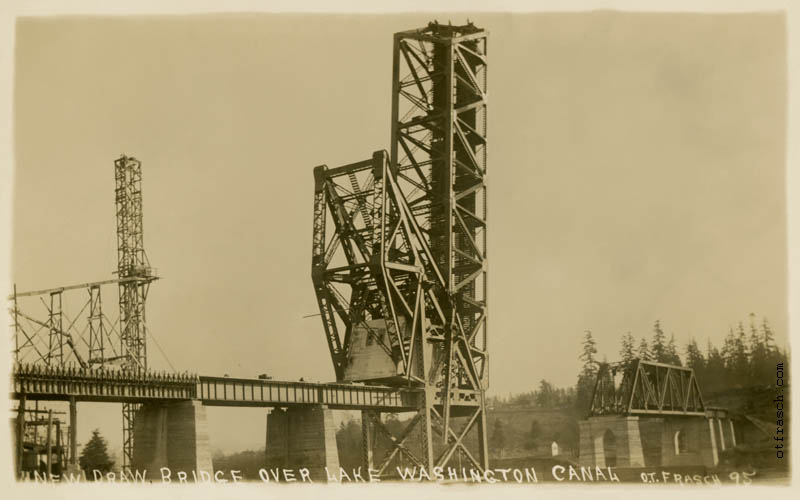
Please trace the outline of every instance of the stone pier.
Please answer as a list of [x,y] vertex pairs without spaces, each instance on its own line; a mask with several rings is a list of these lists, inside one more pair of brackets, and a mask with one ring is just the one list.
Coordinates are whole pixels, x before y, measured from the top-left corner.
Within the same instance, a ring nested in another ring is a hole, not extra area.
[[193,470],[199,479],[202,472],[213,475],[213,469],[205,409],[199,401],[147,403],[143,405],[136,414],[133,437],[134,443],[132,462],[132,471],[146,472],[147,479],[161,480],[161,467],[170,469],[172,481],[178,481],[178,472],[187,473],[188,480],[193,481]]
[[339,460],[336,439],[336,431],[331,410],[322,405],[272,410],[267,417],[266,448],[266,468],[291,469],[300,481],[299,470],[303,468],[309,469],[311,480],[324,482],[327,478],[325,467],[332,472],[339,470]]

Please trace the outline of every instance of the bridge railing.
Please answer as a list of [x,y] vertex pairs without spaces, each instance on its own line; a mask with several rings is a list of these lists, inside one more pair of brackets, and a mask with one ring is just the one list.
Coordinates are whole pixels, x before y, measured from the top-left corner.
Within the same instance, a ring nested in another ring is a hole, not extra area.
[[73,397],[83,400],[115,401],[159,399],[195,399],[198,376],[189,374],[149,372],[135,373],[119,370],[93,369],[65,366],[46,366],[35,364],[17,364],[14,368],[12,387],[15,395],[23,394],[34,399],[66,400]]

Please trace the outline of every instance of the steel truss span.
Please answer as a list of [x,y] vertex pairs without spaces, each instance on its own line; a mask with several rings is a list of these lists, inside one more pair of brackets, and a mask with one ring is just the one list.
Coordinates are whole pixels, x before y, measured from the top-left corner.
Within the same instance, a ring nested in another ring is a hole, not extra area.
[[[350,380],[422,389],[425,397],[404,435],[391,439],[396,445],[378,468],[383,471],[397,456],[429,468],[463,460],[480,471],[488,468],[484,391],[488,384],[487,317],[486,189],[487,145],[486,120],[487,98],[487,33],[473,25],[449,26],[432,23],[422,29],[397,33],[394,38],[392,101],[391,153],[376,151],[370,159],[332,169],[324,165],[314,168],[315,189],[312,278],[337,380]],[[366,412],[362,418],[365,436],[386,431],[377,414]],[[372,451],[365,451],[365,462],[372,461]]]
[[671,415],[704,416],[707,409],[704,403],[694,372],[691,368],[635,359],[627,363],[610,364],[606,363],[600,365],[593,394],[590,416],[613,414],[624,415]]

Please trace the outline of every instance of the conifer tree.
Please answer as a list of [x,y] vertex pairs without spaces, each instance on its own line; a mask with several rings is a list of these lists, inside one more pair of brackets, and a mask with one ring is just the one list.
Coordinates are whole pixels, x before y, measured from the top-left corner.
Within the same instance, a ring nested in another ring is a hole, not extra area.
[[698,380],[705,378],[705,359],[695,339],[692,337],[686,347],[686,366],[694,370],[695,376]]
[[668,362],[666,354],[667,352],[666,339],[659,320],[656,320],[654,327],[654,334],[650,346],[652,356],[654,361],[667,363]]
[[713,392],[722,387],[727,383],[728,376],[723,355],[720,352],[716,347],[713,347],[709,339],[708,344],[707,357],[705,371],[705,375],[703,379],[697,379],[700,383],[701,389],[704,393],[708,393]]
[[652,354],[648,346],[648,344],[645,338],[642,338],[640,342],[637,354],[640,359],[644,361],[652,361]]
[[589,372],[593,374],[596,370],[596,366],[595,355],[597,354],[596,343],[593,338],[591,331],[586,330],[582,345],[582,352],[579,357],[583,362],[583,373]]
[[92,436],[84,447],[79,458],[79,464],[88,479],[93,480],[94,476],[94,471],[97,470],[104,474],[111,471],[114,465],[114,461],[110,457],[108,453],[106,440],[100,434],[98,428],[92,432]]
[[750,385],[749,374],[750,374],[748,358],[748,352],[746,343],[747,339],[743,323],[739,321],[737,334],[734,340],[733,369],[733,378],[737,384],[744,386]]
[[501,459],[506,445],[505,427],[503,421],[498,418],[495,422],[492,433],[491,439],[492,447],[498,451]]
[[729,334],[725,337],[722,348],[720,353],[724,361],[725,365],[729,370],[733,370],[735,363],[735,350],[736,352],[735,344],[736,342],[732,327],[729,327]]
[[766,350],[768,353],[774,350],[774,336],[768,324],[767,318],[765,316],[762,322],[761,329],[763,336],[763,340]]
[[524,447],[529,450],[534,449],[538,440],[541,436],[541,428],[538,422],[534,419],[531,423],[531,426],[527,434]]
[[635,341],[630,331],[628,331],[622,338],[621,343],[620,356],[622,361],[626,363],[636,358],[635,347]]
[[591,331],[587,330],[582,343],[582,352],[578,359],[583,360],[583,366],[578,378],[576,403],[579,411],[584,412],[590,409],[592,393],[594,388],[595,378],[597,371],[597,364],[595,358],[597,351],[596,344],[593,338]]
[[749,348],[750,352],[749,369],[749,373],[755,383],[759,384],[764,383],[768,380],[769,372],[764,370],[768,367],[767,352],[766,347],[755,323],[755,314],[750,313],[750,323]]
[[676,344],[674,334],[671,334],[669,342],[667,344],[665,351],[665,362],[674,365],[682,365],[680,357],[678,353]]
[[543,408],[551,408],[555,407],[555,397],[556,399],[555,389],[552,384],[543,379],[540,382],[540,386],[535,398],[537,406]]

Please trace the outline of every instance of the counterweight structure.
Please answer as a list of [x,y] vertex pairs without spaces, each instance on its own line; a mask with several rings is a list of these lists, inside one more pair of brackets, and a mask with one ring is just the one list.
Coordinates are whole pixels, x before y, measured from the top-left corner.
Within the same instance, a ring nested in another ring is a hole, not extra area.
[[415,387],[424,392],[423,403],[402,436],[391,436],[376,412],[363,412],[365,465],[372,467],[375,430],[390,439],[390,450],[375,467],[383,473],[396,456],[429,470],[463,459],[480,472],[488,467],[484,392],[488,381],[487,331],[486,176],[487,33],[473,25],[455,26],[432,23],[425,28],[394,34],[391,153],[377,151],[371,159],[332,169],[323,165],[315,169],[314,233],[312,259],[312,277],[337,380]]
[[[123,155],[115,161],[117,236],[119,291],[120,335],[124,360],[123,369],[140,374],[147,371],[147,335],[145,319],[145,305],[150,283],[156,278],[147,258],[143,244],[141,164],[137,159]],[[130,403],[123,403],[123,469],[129,469],[132,462],[133,450],[133,429],[135,415],[139,405]]]

